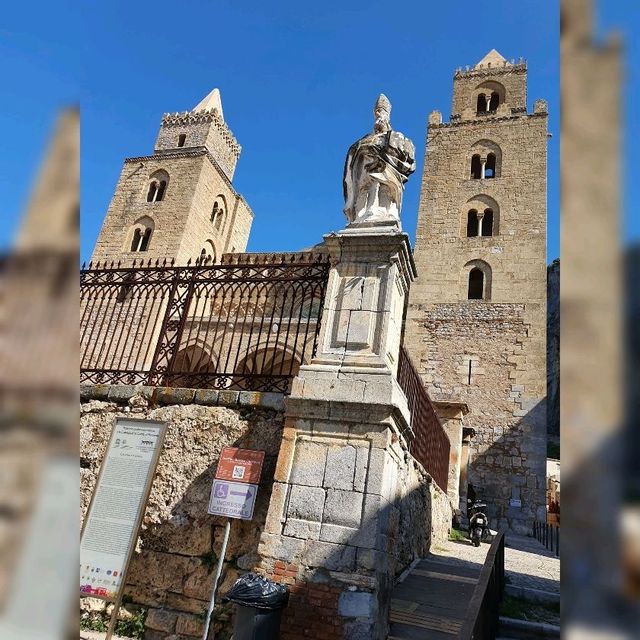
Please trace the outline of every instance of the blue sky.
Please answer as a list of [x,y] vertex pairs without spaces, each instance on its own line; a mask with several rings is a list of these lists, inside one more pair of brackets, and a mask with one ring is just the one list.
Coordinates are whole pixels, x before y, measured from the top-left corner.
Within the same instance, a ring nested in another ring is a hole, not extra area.
[[[393,102],[392,124],[416,142],[419,168],[407,185],[402,224],[414,238],[427,116],[433,108],[449,115],[454,68],[475,63],[494,46],[507,58],[525,56],[529,65],[529,107],[540,96],[550,103],[549,186],[549,259],[558,255],[559,67],[557,2],[519,1],[516,10],[513,1],[493,0],[490,11],[479,10],[476,2],[451,3],[325,2],[320,9],[302,2],[235,2],[231,0],[137,3],[114,0],[103,3],[57,3],[54,14],[25,5],[5,11],[0,50],[5,88],[5,108],[0,109],[0,124],[7,152],[0,159],[0,177],[6,222],[0,230],[0,245],[7,246],[25,201],[57,108],[79,99],[82,116],[82,258],[90,255],[125,157],[151,153],[162,113],[190,109],[215,86],[220,87],[226,119],[243,148],[233,185],[249,202],[256,215],[249,245],[249,251],[293,250],[317,243],[325,233],[343,227],[341,177],[345,152],[351,143],[370,129],[372,103],[383,90]],[[605,24],[629,23],[622,13],[601,16]],[[638,46],[629,41],[630,54],[640,61]]]

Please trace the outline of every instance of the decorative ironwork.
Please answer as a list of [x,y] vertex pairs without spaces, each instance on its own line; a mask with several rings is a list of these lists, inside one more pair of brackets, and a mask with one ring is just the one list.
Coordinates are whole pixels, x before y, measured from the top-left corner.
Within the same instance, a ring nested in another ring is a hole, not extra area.
[[81,272],[81,382],[286,392],[300,365],[309,361],[315,349],[328,277],[329,265],[326,255],[314,253],[293,254],[249,254],[243,258],[226,258],[221,265],[196,264],[178,268],[172,264],[144,262],[126,268],[116,264],[91,264]]
[[410,452],[423,466],[442,490],[446,493],[448,484],[448,475],[450,448],[450,441],[439,420],[422,380],[403,346],[400,350],[397,379],[407,398],[411,416],[411,426],[414,436],[410,446]]

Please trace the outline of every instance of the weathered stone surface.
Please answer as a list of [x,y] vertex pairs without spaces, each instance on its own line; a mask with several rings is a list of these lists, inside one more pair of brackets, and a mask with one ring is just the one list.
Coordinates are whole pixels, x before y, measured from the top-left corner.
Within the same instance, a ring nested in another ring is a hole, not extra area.
[[288,512],[288,517],[299,519],[319,522],[322,521],[325,498],[325,490],[318,487],[310,487],[298,485],[293,485],[291,489]]
[[349,571],[354,569],[355,565],[355,557],[356,549],[353,547],[318,541],[311,541],[307,546],[304,558],[304,563],[311,567],[322,567],[329,570],[342,571]]
[[324,477],[326,463],[327,449],[326,445],[300,440],[296,444],[293,466],[291,473],[290,482],[294,484],[316,487],[322,486]]
[[150,609],[146,617],[145,626],[153,630],[161,631],[170,633],[175,630],[176,623],[178,615],[175,612],[158,609]]
[[324,509],[323,521],[327,523],[349,527],[357,528],[360,524],[362,512],[363,498],[363,494],[351,491],[347,491],[328,489]]
[[328,448],[327,453],[325,475],[323,485],[328,488],[339,489],[350,491],[353,489],[356,463],[356,447],[342,445]]
[[373,617],[377,606],[375,595],[367,592],[347,591],[341,594],[339,599],[338,612],[341,616],[354,618],[359,617]]
[[[212,586],[212,569],[220,549],[224,521],[206,514],[212,481],[221,448],[225,446],[236,446],[266,450],[266,458],[254,518],[251,522],[234,521],[223,576],[225,588],[238,577],[238,571],[231,566],[235,563],[245,569],[253,569],[258,562],[257,551],[259,537],[265,522],[271,484],[282,431],[282,413],[258,408],[239,410],[218,406],[186,405],[165,405],[153,408],[140,403],[135,416],[166,421],[168,428],[145,516],[138,553],[134,556],[125,593],[135,603],[166,612],[160,623],[160,613],[152,615],[148,633],[162,634],[162,638],[175,631],[180,637],[196,637],[189,633],[188,618],[183,618],[181,630],[160,631],[160,625],[169,626],[181,613],[200,616],[206,609]],[[117,417],[126,415],[135,394],[119,403],[90,400],[82,405],[80,431],[81,453],[81,505],[86,510],[112,427]]]

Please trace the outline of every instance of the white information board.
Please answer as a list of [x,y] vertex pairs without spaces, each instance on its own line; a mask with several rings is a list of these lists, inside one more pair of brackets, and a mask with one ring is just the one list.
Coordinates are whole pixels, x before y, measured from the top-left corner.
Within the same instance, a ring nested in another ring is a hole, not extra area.
[[132,550],[135,545],[139,527],[144,512],[166,428],[164,423],[146,420],[118,419],[112,432],[82,531],[80,550],[80,595],[116,601]]

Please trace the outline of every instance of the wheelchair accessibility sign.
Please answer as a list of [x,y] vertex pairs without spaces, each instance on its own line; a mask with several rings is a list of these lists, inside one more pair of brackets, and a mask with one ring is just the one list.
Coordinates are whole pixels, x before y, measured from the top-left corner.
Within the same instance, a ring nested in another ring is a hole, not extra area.
[[208,514],[232,518],[247,520],[252,520],[258,488],[258,484],[248,484],[216,479],[213,483],[208,510]]

